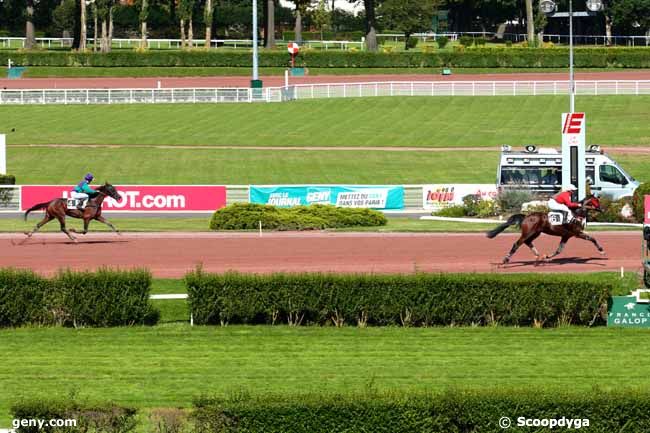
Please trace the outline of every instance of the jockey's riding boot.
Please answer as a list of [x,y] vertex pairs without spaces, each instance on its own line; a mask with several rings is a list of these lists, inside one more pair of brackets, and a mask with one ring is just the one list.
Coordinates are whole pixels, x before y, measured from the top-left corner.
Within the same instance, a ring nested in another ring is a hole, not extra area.
[[84,200],[77,200],[77,209],[81,211],[85,210],[84,209]]

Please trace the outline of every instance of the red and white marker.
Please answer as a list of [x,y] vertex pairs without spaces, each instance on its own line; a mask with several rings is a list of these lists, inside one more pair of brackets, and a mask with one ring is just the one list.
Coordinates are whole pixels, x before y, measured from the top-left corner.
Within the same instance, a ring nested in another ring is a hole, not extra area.
[[292,68],[295,67],[295,56],[298,54],[299,50],[299,46],[296,42],[292,42],[288,44],[287,49],[291,56],[291,64]]

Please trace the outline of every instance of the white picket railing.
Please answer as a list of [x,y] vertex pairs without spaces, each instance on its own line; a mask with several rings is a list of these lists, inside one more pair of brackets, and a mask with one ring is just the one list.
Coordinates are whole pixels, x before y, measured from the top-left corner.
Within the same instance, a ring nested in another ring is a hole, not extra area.
[[[309,84],[293,85],[286,87],[268,87],[260,89],[240,88],[162,88],[140,89],[22,89],[0,90],[0,105],[55,104],[144,104],[165,103],[225,103],[278,102],[291,100],[333,98],[396,96],[517,96],[562,95],[568,94],[568,81],[470,81],[396,82],[383,82]],[[602,80],[598,81],[576,81],[576,94],[581,95],[650,95],[650,80]]]

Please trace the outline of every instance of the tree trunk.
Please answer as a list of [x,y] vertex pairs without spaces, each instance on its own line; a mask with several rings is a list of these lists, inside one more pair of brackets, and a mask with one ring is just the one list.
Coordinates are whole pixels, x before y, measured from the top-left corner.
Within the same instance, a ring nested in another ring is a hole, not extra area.
[[299,45],[302,44],[302,21],[301,12],[299,8],[297,6],[296,10],[296,14],[294,32],[295,42],[299,44]]
[[80,19],[80,33],[79,48],[82,52],[86,49],[87,41],[87,28],[86,21],[87,23],[86,12],[86,5],[85,0],[81,0],[80,3],[81,10]]
[[368,51],[375,52],[377,51],[376,25],[375,10],[375,0],[364,0],[364,6],[366,14],[366,47]]
[[180,21],[180,28],[181,44],[181,48],[185,48],[186,44],[185,31],[185,22],[183,18],[181,18]]
[[405,51],[408,51],[409,47],[409,42],[410,34],[405,32]]
[[33,22],[34,10],[34,0],[27,0],[26,5],[26,32],[25,49],[30,49],[34,48],[36,44],[34,26]]
[[109,21],[108,34],[107,47],[106,45],[107,52],[111,52],[112,48],[113,30],[114,30],[113,19],[113,7],[112,5],[109,9]]
[[535,43],[534,36],[535,38],[534,29],[533,8],[532,4],[532,0],[525,0],[526,10],[526,17],[527,33],[528,47],[535,47]]
[[267,0],[267,31],[268,33],[266,37],[266,48],[273,48],[275,45],[275,27],[274,9],[275,3],[274,5],[274,0]]
[[141,13],[144,16],[141,16],[142,21],[141,22],[141,41],[140,48],[144,50],[147,48],[147,18],[146,16],[148,7],[147,0],[142,0]]
[[212,0],[206,0],[204,17],[205,19],[205,46],[208,50],[211,46],[211,39],[212,31],[213,17]]
[[107,34],[108,36],[107,22],[105,18],[103,18],[101,24],[102,29],[101,32],[101,36],[100,51],[103,52],[107,52],[107,38],[108,40]]
[[607,14],[605,14],[605,20],[606,38],[606,42],[607,46],[611,46],[612,34],[612,21],[611,17]]
[[335,9],[335,0],[331,0],[331,11],[334,11]]
[[93,42],[94,44],[93,51],[97,51],[98,33],[98,20],[96,11],[95,9],[94,18],[94,37]]
[[193,22],[192,17],[189,18],[188,29],[188,44],[189,48],[192,48],[193,46]]

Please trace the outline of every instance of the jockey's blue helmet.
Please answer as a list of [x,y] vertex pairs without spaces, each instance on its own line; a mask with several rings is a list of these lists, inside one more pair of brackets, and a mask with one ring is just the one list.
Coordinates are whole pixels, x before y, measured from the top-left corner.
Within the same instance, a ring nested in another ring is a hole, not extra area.
[[93,174],[91,173],[87,173],[84,178],[86,180],[89,182],[93,180],[94,178]]

